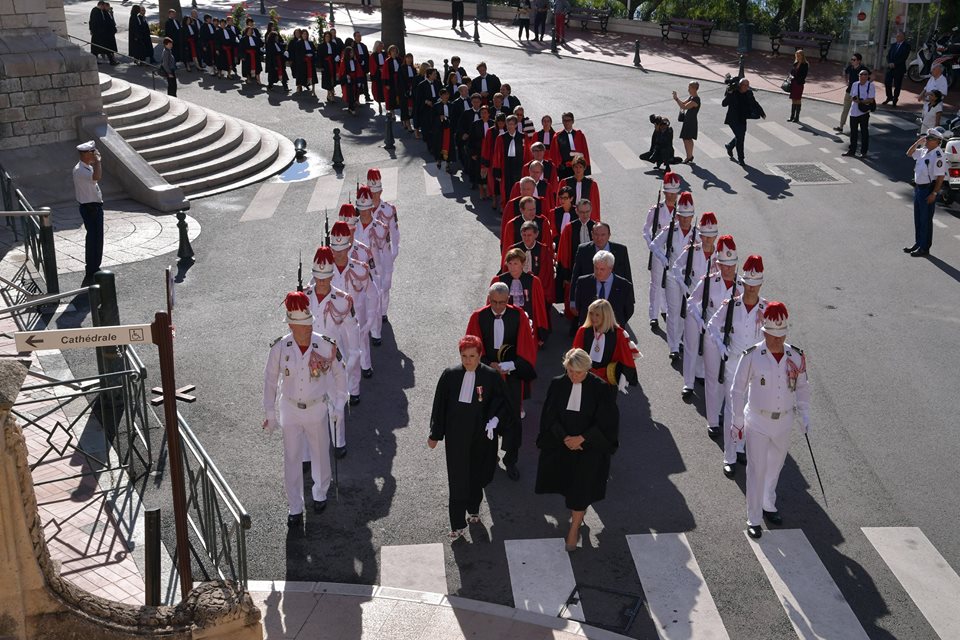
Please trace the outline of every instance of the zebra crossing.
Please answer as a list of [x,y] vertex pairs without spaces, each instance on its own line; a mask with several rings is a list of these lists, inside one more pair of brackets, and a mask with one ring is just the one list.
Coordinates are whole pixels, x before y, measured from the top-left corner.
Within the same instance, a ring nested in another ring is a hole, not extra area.
[[[805,640],[864,640],[869,637],[806,535],[799,529],[778,529],[766,531],[760,540],[745,539],[745,544],[751,549],[798,638]],[[643,589],[646,607],[661,639],[728,640],[730,636],[685,533],[650,533],[625,536],[631,559]],[[938,637],[944,640],[960,638],[960,576],[918,527],[863,527],[862,532]],[[561,538],[509,540],[503,542],[514,605],[517,609],[583,621],[591,618],[580,602],[566,602],[577,585],[576,573]],[[441,593],[446,593],[443,545],[439,544],[384,546],[380,550],[381,585]],[[617,588],[615,583],[602,586]]]

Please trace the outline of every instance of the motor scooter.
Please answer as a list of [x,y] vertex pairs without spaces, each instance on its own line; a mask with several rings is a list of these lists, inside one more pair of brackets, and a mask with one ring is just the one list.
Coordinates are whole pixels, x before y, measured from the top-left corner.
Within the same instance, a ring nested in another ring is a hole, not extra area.
[[946,173],[941,190],[941,201],[947,206],[960,199],[960,114],[957,114],[943,126],[947,134],[947,139],[944,145],[944,159],[946,163]]
[[957,81],[955,70],[958,66],[956,60],[957,55],[960,54],[960,28],[955,27],[945,35],[940,35],[939,31],[934,31],[924,44],[917,48],[917,55],[909,64],[907,70],[907,77],[914,82],[922,82],[931,76],[931,67],[935,64],[940,64],[944,66],[944,73],[948,83],[952,87]]

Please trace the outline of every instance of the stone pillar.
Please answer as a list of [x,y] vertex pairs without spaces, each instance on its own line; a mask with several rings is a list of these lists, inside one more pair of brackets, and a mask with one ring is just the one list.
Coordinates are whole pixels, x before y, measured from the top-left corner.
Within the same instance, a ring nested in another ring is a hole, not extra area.
[[96,60],[92,55],[66,39],[66,24],[63,0],[0,0],[0,150],[25,148],[43,144],[71,141],[77,138],[77,116],[102,113],[102,104]]

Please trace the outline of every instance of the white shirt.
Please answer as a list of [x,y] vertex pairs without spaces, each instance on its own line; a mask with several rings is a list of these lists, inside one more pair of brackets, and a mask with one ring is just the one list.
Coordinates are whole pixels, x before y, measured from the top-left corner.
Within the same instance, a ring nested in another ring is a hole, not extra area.
[[485,77],[481,77],[480,79],[480,83],[481,93],[484,93],[488,91],[487,85],[487,81]]
[[508,149],[507,154],[508,157],[516,157],[516,152],[515,139],[511,138]]
[[544,138],[543,143],[545,147],[549,147],[551,143],[551,134],[552,134],[551,130],[545,130],[544,133]]
[[499,350],[503,344],[504,336],[504,323],[502,317],[497,317],[495,314],[494,324],[493,322],[494,337],[493,346],[495,350]]
[[73,174],[73,180],[77,202],[81,204],[96,203],[103,203],[102,194],[98,183],[93,180],[94,171],[92,166],[81,161],[74,167]]
[[922,112],[920,130],[921,135],[925,134],[926,130],[937,126],[937,114],[941,113],[943,109],[943,104],[942,101],[930,108],[929,102],[925,102],[922,106]]
[[570,411],[579,412],[581,407],[582,389],[582,383],[574,383],[572,386],[566,409]]
[[583,244],[587,243],[591,241],[590,232],[587,223],[581,223],[580,230],[580,234],[579,243]]
[[[562,217],[558,232],[562,232],[563,228],[568,225],[571,221],[571,212],[567,211],[563,211]],[[582,233],[581,236],[582,238]]]
[[472,402],[472,398],[476,377],[476,371],[465,371],[458,400],[462,403],[470,404]]
[[875,88],[872,80],[862,84],[858,81],[851,86],[850,94],[853,100],[851,107],[850,114],[853,117],[858,117],[868,113],[860,109],[857,100],[875,99]]
[[940,78],[935,78],[931,75],[928,79],[924,87],[925,92],[930,93],[935,90],[939,90],[945,99],[947,97],[948,87],[947,79],[945,75],[941,74]]
[[932,150],[930,150],[925,147],[921,147],[915,151],[912,157],[915,159],[914,178],[915,184],[920,185],[925,185],[930,184],[936,181],[937,177],[946,175],[946,164],[943,159],[942,150],[938,147]]
[[[575,144],[575,137],[573,131],[568,131],[570,132],[566,132],[568,136],[569,142],[570,151],[572,152],[576,151]],[[578,196],[579,198],[579,193]]]

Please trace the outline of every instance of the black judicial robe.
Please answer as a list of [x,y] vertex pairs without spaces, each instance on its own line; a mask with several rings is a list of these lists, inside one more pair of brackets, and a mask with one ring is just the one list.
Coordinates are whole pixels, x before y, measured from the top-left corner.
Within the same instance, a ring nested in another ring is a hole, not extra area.
[[[592,374],[588,374],[582,384],[580,412],[570,411],[566,409],[573,384],[565,374],[551,380],[542,411],[537,445],[540,450],[535,489],[537,494],[560,494],[565,497],[567,508],[580,511],[605,497],[611,457],[618,447],[619,414],[616,403],[616,387],[605,383]],[[567,448],[563,441],[566,436],[583,436],[585,440],[580,451],[574,451]]]
[[512,417],[504,383],[500,375],[488,365],[479,364],[477,371],[470,404],[459,402],[460,390],[466,370],[462,365],[448,368],[441,374],[434,397],[430,426],[430,439],[445,441],[445,453],[450,497],[455,500],[466,500],[470,498],[470,488],[478,486],[484,487],[492,480],[499,459],[497,453],[497,438],[487,439],[485,426],[492,417],[499,417],[499,422],[495,433],[510,430]]

